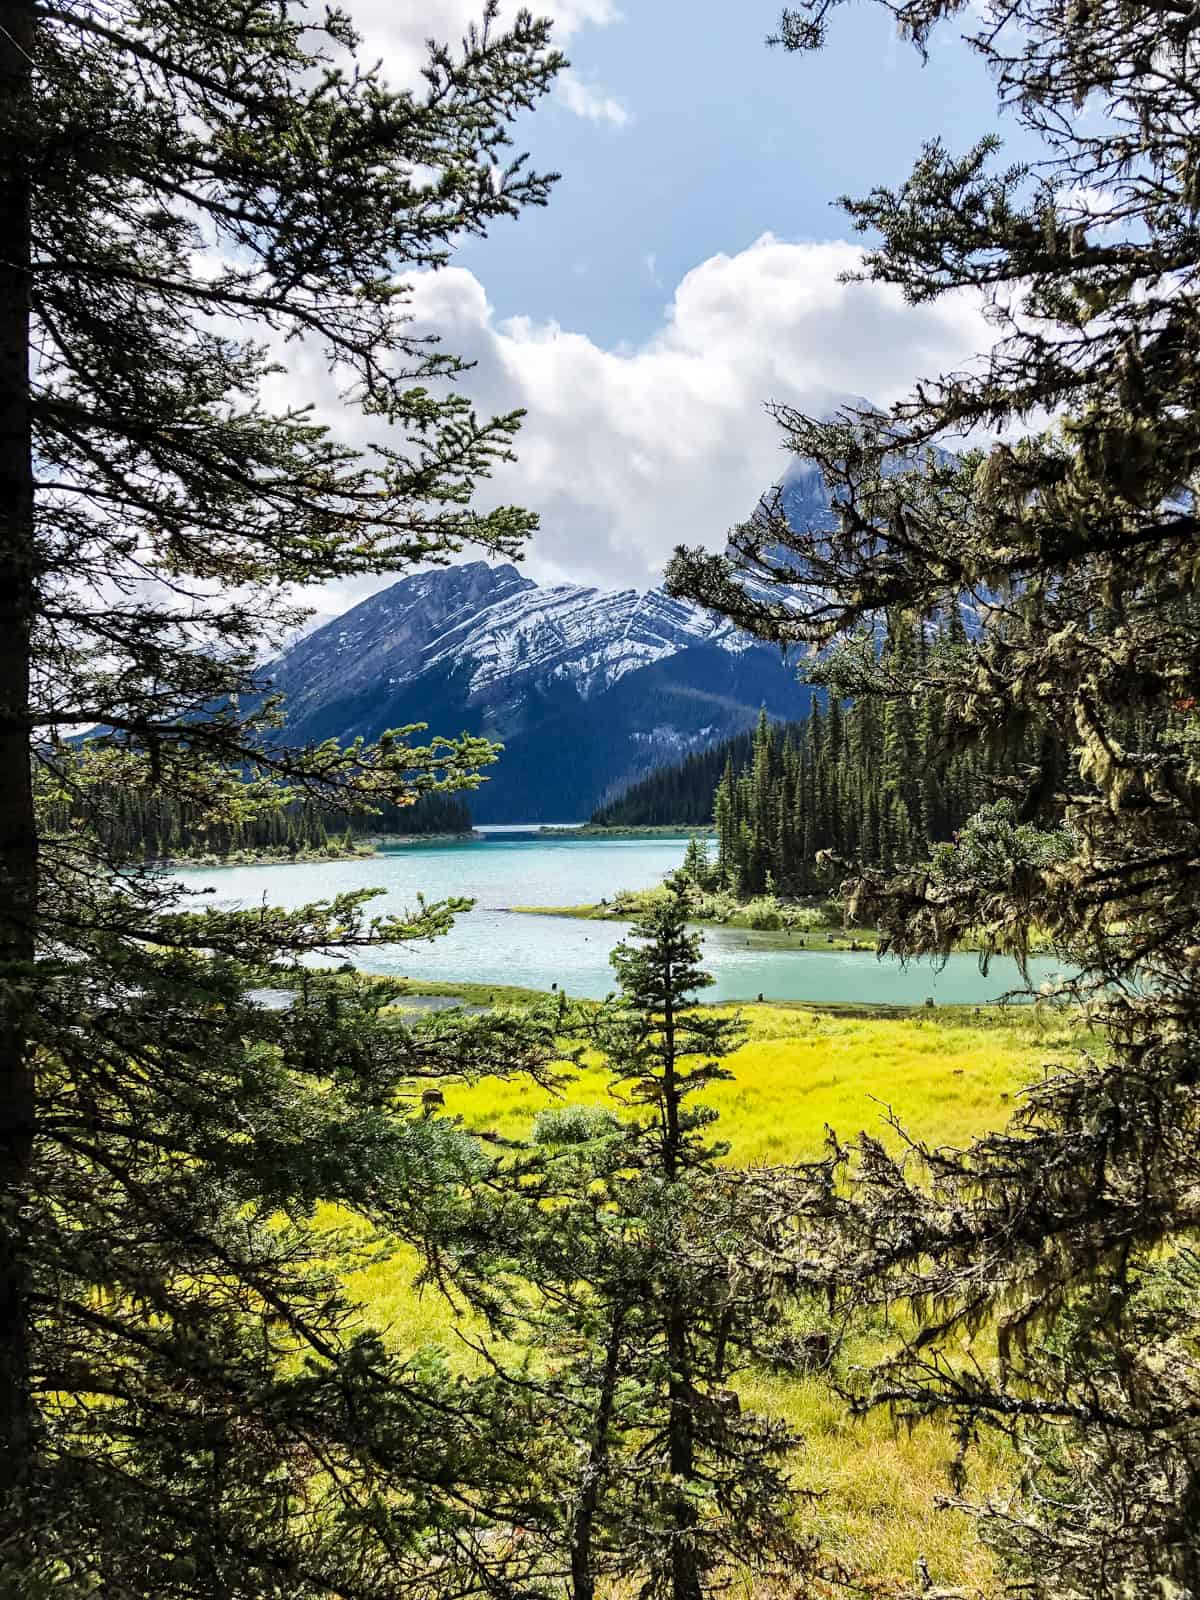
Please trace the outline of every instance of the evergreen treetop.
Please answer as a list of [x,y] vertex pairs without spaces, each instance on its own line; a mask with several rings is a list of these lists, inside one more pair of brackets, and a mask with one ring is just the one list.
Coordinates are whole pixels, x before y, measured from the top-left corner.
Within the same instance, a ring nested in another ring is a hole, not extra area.
[[474,1287],[476,1301],[499,1333],[533,1347],[534,1360],[509,1376],[550,1408],[563,1451],[549,1471],[563,1520],[543,1519],[537,1530],[541,1575],[566,1581],[572,1600],[589,1600],[605,1585],[636,1582],[642,1594],[688,1600],[721,1592],[740,1574],[765,1582],[794,1581],[809,1570],[809,1550],[794,1534],[784,1456],[795,1440],[782,1422],[743,1410],[731,1383],[777,1320],[781,1289],[755,1185],[719,1163],[729,1147],[703,1136],[717,1114],[693,1097],[731,1074],[721,1063],[743,1040],[740,1019],[698,1007],[694,995],[712,981],[700,966],[700,938],[686,926],[687,901],[681,885],[672,882],[665,897],[637,917],[632,933],[611,955],[621,989],[601,1006],[578,1009],[577,1036],[600,1051],[623,1116],[601,1107],[568,1106],[541,1114],[518,1182],[482,1197],[476,1223],[457,1248],[474,1257],[498,1249],[510,1279],[508,1294],[497,1295],[498,1277],[485,1270]]
[[[1037,761],[1050,776],[1062,769],[1063,749],[1055,731],[1033,723],[991,753],[965,744],[948,730],[942,695],[928,683],[912,681],[912,664],[958,660],[965,635],[960,617],[929,622],[893,613],[881,628],[859,638],[841,666],[846,686],[864,691],[845,703],[836,694],[816,700],[804,722],[771,725],[762,715],[755,729],[643,779],[594,820],[661,824],[711,818],[716,832],[716,860],[711,871],[701,869],[699,840],[692,843],[684,874],[703,886],[727,888],[743,901],[766,893],[791,898],[830,891],[847,863],[885,869],[928,861],[937,846],[948,844],[981,804],[1007,799]],[[878,689],[883,682],[896,692],[881,708]],[[861,658],[852,673],[852,655]]]
[[[888,413],[850,409],[832,422],[777,410],[789,446],[818,466],[834,500],[832,527],[789,526],[776,505],[734,535],[730,558],[680,551],[668,583],[774,640],[840,641],[818,673],[837,692],[880,699],[893,742],[908,736],[900,711],[915,696],[937,696],[949,740],[966,749],[1013,752],[1032,739],[1004,802],[986,810],[930,861],[905,872],[867,871],[849,886],[856,907],[901,954],[944,953],[969,928],[992,950],[1026,956],[1033,935],[1048,936],[1083,973],[1074,990],[1093,995],[1106,1049],[1032,1087],[1012,1127],[959,1153],[911,1146],[901,1158],[868,1141],[846,1269],[866,1298],[907,1295],[925,1324],[875,1392],[908,1415],[953,1414],[966,1444],[987,1426],[1011,1433],[1029,1467],[1019,1500],[976,1508],[1018,1580],[1037,1596],[1200,1595],[1196,1508],[1197,1322],[1185,1278],[1164,1265],[1190,1250],[1200,1130],[1194,1043],[1200,1019],[1200,768],[1197,764],[1197,493],[1200,489],[1200,188],[1200,15],[1185,3],[1070,4],[1020,0],[970,14],[966,38],[994,72],[999,100],[1044,147],[1039,162],[1000,166],[995,136],[958,156],[931,142],[903,185],[845,203],[855,225],[872,236],[862,273],[921,303],[955,290],[981,293],[994,312],[998,343],[969,369],[923,381]],[[886,610],[955,617],[965,604],[982,620],[978,635],[891,674],[865,643]],[[915,0],[885,7],[922,50],[939,23],[968,16],[954,0]],[[837,0],[817,0],[785,13],[779,36],[790,49],[820,44]],[[954,1340],[995,1321],[1001,1360],[964,1371]],[[1004,436],[955,458],[930,447],[973,430]],[[772,583],[807,595],[800,607],[771,600]],[[1046,756],[1045,738],[1065,741],[1066,762]]]
[[[411,728],[366,745],[293,751],[275,742],[256,664],[296,624],[298,587],[450,556],[467,540],[515,554],[535,520],[516,508],[476,509],[476,487],[509,452],[518,417],[479,417],[459,385],[467,367],[411,322],[414,272],[437,269],[457,241],[546,198],[551,180],[506,157],[511,123],[547,90],[560,63],[545,23],[520,12],[503,28],[491,3],[459,48],[433,47],[421,88],[397,92],[362,62],[346,15],[285,0],[0,0],[0,1588],[6,1593],[383,1596],[485,1589],[498,1579],[487,1528],[517,1517],[536,1443],[512,1394],[398,1350],[361,1320],[340,1275],[367,1247],[362,1233],[313,1231],[319,1201],[420,1242],[463,1186],[487,1171],[475,1142],[415,1112],[410,1085],[427,1074],[543,1070],[553,1034],[508,1018],[396,1028],[371,987],[307,990],[283,1012],[257,1004],[253,983],[318,953],[441,933],[463,901],[372,919],[364,892],[290,911],[198,908],[166,877],[128,870],[128,827],[104,828],[108,806],[194,817],[229,835],[290,805],[353,810],[470,782],[495,752],[479,738],[410,743]],[[300,354],[328,379],[345,428],[280,397],[285,360]]]

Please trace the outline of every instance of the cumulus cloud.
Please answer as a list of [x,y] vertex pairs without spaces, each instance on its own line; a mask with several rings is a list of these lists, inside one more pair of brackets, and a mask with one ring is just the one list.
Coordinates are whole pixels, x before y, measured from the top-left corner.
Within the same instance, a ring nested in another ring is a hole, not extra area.
[[568,68],[559,73],[555,86],[555,94],[568,110],[588,120],[607,122],[622,129],[631,121],[631,114],[620,101],[584,81],[572,69]]
[[[381,60],[391,82],[419,86],[430,39],[456,46],[472,25],[481,22],[484,0],[424,0],[419,6],[394,0],[348,0],[346,8],[362,38],[365,58]],[[561,49],[584,25],[604,26],[619,20],[620,14],[610,0],[545,0],[535,8],[538,15],[550,15],[554,21],[553,43]],[[617,100],[590,86],[569,71],[560,76],[555,93],[560,102],[579,115],[624,125],[630,114]],[[500,17],[501,27],[515,14],[516,4],[505,5]]]
[[662,329],[640,349],[613,351],[556,324],[523,317],[496,323],[481,283],[461,268],[428,277],[417,287],[417,315],[479,361],[469,387],[484,405],[528,408],[518,446],[521,461],[487,486],[489,499],[500,494],[540,510],[543,527],[529,558],[534,573],[639,583],[653,580],[677,542],[721,543],[729,526],[745,517],[785,464],[777,431],[763,408],[770,399],[821,412],[851,393],[884,405],[907,392],[915,379],[958,367],[994,338],[977,302],[961,296],[914,309],[890,286],[839,282],[860,256],[850,243],[791,243],[766,235],[737,255],[716,255],[689,272],[676,288]]
[[[995,338],[976,299],[952,295],[931,306],[911,307],[890,286],[839,282],[860,260],[858,248],[846,242],[796,243],[766,235],[738,254],[713,256],[679,281],[658,333],[638,348],[607,349],[582,333],[530,317],[496,320],[482,282],[466,269],[453,268],[416,279],[413,306],[418,328],[440,333],[447,347],[477,361],[464,386],[482,411],[528,410],[517,444],[520,460],[480,488],[479,504],[518,503],[539,511],[542,525],[525,562],[531,577],[642,587],[655,582],[676,543],[721,545],[729,527],[746,517],[786,464],[778,431],[764,408],[771,399],[823,413],[851,394],[884,405],[908,392],[914,380],[960,367]],[[342,609],[366,590],[339,589],[318,599],[324,615]],[[311,395],[319,379],[315,366],[291,379]],[[329,410],[328,419],[343,433],[348,417]]]

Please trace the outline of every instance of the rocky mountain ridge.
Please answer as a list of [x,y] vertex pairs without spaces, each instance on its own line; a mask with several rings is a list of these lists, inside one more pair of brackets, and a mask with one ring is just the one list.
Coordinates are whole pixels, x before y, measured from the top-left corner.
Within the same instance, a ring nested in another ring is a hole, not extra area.
[[[377,737],[384,729],[423,721],[436,734],[476,733],[505,743],[505,755],[470,801],[478,821],[532,821],[582,817],[652,770],[751,727],[763,706],[773,718],[802,719],[811,695],[779,652],[659,589],[605,591],[577,584],[540,585],[513,566],[478,560],[408,576],[300,640],[266,669],[273,687],[286,696],[287,735],[299,741]],[[775,496],[792,525],[833,527],[828,488],[814,463],[793,459],[763,503]],[[777,603],[786,593],[770,586],[770,597]]]
[[736,653],[751,643],[728,623],[719,623],[698,608],[673,600],[658,588],[642,594],[633,589],[609,592],[570,583],[542,587],[512,566],[477,561],[407,577],[302,639],[269,669],[276,686],[286,693],[293,713],[335,685],[341,695],[363,683],[399,688],[430,672],[470,663],[467,692],[476,698],[510,693],[527,678],[572,684],[584,700],[607,691],[627,673],[664,659],[693,644],[710,643]]
[[300,640],[265,670],[272,689],[286,696],[286,736],[297,739],[376,737],[385,728],[420,720],[441,733],[478,732],[506,743],[506,755],[471,801],[477,820],[508,821],[587,816],[606,796],[651,768],[748,725],[764,703],[775,715],[790,714],[807,698],[777,654],[695,607],[673,600],[660,589],[605,591],[575,584],[539,585],[512,566],[476,561],[406,577]]

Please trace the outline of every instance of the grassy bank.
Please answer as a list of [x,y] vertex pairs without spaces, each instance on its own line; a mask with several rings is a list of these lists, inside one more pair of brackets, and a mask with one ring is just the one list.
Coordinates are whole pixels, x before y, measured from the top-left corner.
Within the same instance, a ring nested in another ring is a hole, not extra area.
[[570,827],[539,827],[538,832],[553,837],[587,837],[617,839],[640,838],[670,838],[715,837],[715,828],[712,824],[647,825],[619,827],[588,823]]
[[[830,1017],[894,1019],[918,1018],[955,1027],[969,1016],[973,1025],[986,1028],[1000,1023],[1013,1014],[1015,1007],[985,1007],[964,1004],[935,1007],[867,1001],[813,1001],[768,999],[760,1000],[747,999],[734,1002],[712,1002],[715,1010],[737,1009],[750,1017],[768,1011]],[[359,973],[359,980],[385,985],[401,1010],[408,995],[416,1001],[429,997],[456,999],[466,1005],[525,1005],[559,997],[539,990],[513,985],[385,977],[371,978]],[[265,968],[260,975],[264,987],[281,987],[280,973]],[[594,1005],[599,1002],[571,995],[576,1004]]]
[[[703,888],[691,881],[687,889],[691,920],[697,924],[708,924],[793,935],[844,937],[848,944],[871,947],[878,937],[873,930],[845,927],[842,903],[830,898],[783,899],[771,893],[740,900],[727,888]],[[510,909],[528,914],[544,914],[600,920],[620,920],[632,918],[652,908],[668,892],[663,884],[635,890],[623,889],[599,903],[568,906],[517,906]]]
[[[800,950],[836,949],[841,950],[874,950],[880,935],[875,928],[833,928],[821,923],[803,928],[766,926],[753,909],[741,908],[722,917],[695,916],[692,920],[697,926],[721,926],[756,931],[786,932],[794,942],[789,948]],[[633,913],[623,902],[567,906],[514,906],[507,909],[513,913],[604,921],[627,921]]]
[[[805,903],[762,896],[741,904],[723,891],[695,893],[690,920],[697,926],[717,926],[783,935],[779,948],[798,951],[874,951],[881,936],[877,927],[844,926],[837,902]],[[629,921],[664,892],[660,887],[619,893],[610,901],[575,905],[520,905],[504,908],[513,913],[602,921]],[[1034,932],[1029,944],[1033,953],[1054,954],[1053,941]],[[959,952],[976,952],[983,947],[977,938],[965,937],[954,946]]]
[[156,868],[178,870],[201,867],[224,867],[248,865],[288,865],[321,863],[372,858],[377,852],[371,840],[357,841],[352,848],[302,849],[297,850],[258,848],[241,849],[221,855],[210,852],[152,862]]
[[293,852],[283,848],[242,849],[223,855],[204,853],[155,862],[154,866],[166,869],[252,865],[287,865],[320,863],[372,858],[385,849],[419,844],[480,839],[484,836],[472,830],[465,832],[456,832],[366,835],[356,839],[351,848],[341,845],[324,849],[299,849]]
[[[892,1142],[880,1102],[892,1107],[910,1129],[936,1144],[958,1144],[1005,1122],[1024,1083],[1071,1056],[1080,1036],[1069,1014],[1037,1007],[972,1013],[949,1008],[885,1017],[849,1008],[762,1004],[740,1008],[750,1031],[746,1042],[727,1062],[735,1079],[714,1086],[706,1099],[721,1114],[720,1133],[733,1145],[730,1160],[743,1164],[788,1162],[820,1152],[828,1123],[844,1136],[865,1127]],[[800,1523],[887,1593],[911,1582],[914,1561],[923,1554],[936,1583],[967,1584],[970,1595],[998,1593],[990,1556],[979,1543],[970,1520],[936,1507],[937,1496],[947,1493],[955,1440],[940,1422],[897,1433],[882,1413],[855,1422],[826,1379],[751,1369],[737,1383],[745,1402],[785,1418],[805,1439],[790,1463],[795,1484],[819,1497],[802,1505]],[[355,1285],[370,1313],[404,1349],[432,1342],[456,1351],[455,1361],[474,1362],[454,1333],[468,1329],[437,1294],[414,1292],[415,1258],[402,1251],[356,1274]],[[530,1083],[488,1081],[475,1086],[446,1086],[446,1112],[467,1127],[519,1140],[529,1136],[534,1118],[555,1097]],[[863,1327],[841,1352],[839,1376],[880,1356],[894,1339],[894,1331],[881,1320]],[[1001,1446],[989,1445],[972,1465],[973,1487],[979,1492],[1000,1491],[1017,1470]],[[611,1104],[606,1073],[587,1064],[559,1099],[581,1104]],[[464,1001],[523,1000],[530,992],[475,985],[446,985]],[[431,986],[412,984],[412,992],[429,993]]]
[[458,842],[484,839],[485,835],[473,829],[469,830],[402,834],[404,833],[367,835],[365,841],[377,850],[398,846],[428,843]]

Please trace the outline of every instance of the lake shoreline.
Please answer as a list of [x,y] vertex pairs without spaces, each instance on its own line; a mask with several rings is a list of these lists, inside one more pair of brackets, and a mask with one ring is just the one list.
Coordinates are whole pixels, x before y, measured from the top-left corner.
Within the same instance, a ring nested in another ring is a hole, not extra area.
[[222,856],[211,854],[179,858],[164,858],[146,864],[156,870],[191,870],[199,868],[218,868],[284,866],[329,864],[374,859],[392,846],[405,846],[424,843],[481,841],[487,836],[475,830],[468,832],[454,832],[364,835],[352,850],[340,849],[298,851],[294,854],[247,850],[235,852]]
[[[762,1008],[834,1017],[885,1020],[923,1019],[927,1021],[986,1027],[1013,1017],[1014,1006],[996,1003],[948,1002],[935,1004],[832,1000],[824,1002],[765,996],[722,1000],[696,999],[695,1008],[722,1011]],[[358,971],[353,977],[394,990],[397,1011],[404,1012],[406,1000],[455,999],[467,1006],[485,1008],[496,1005],[529,1006],[561,1001],[596,1008],[604,1002],[590,996],[512,985],[397,978]],[[352,978],[337,968],[310,969],[313,977],[345,983]],[[291,975],[270,973],[270,982],[281,988],[298,988],[300,983],[290,981]]]
[[352,851],[299,851],[295,854],[270,854],[254,851],[238,851],[225,856],[207,855],[178,858],[162,858],[144,864],[153,871],[192,871],[200,869],[232,869],[242,867],[265,867],[330,864],[372,859],[379,853],[367,844]]
[[[410,924],[417,904],[469,899],[475,904],[435,940],[383,942],[342,954],[335,944],[326,955],[313,955],[314,964],[350,960],[359,971],[405,981],[410,993],[435,993],[449,985],[473,985],[458,994],[473,1001],[509,989],[602,998],[615,987],[610,950],[626,933],[622,921],[518,914],[500,907],[622,905],[653,888],[676,863],[684,848],[673,839],[516,839],[506,836],[427,842],[423,848],[388,848],[370,858],[295,863],[288,872],[256,865],[182,868],[177,875],[182,888],[212,892],[218,906],[254,908],[266,901],[287,910],[373,889],[370,914]],[[840,1004],[925,1009],[924,1001],[957,1006],[987,1004],[1008,995],[1024,1000],[1056,983],[1061,964],[1044,958],[1033,962],[1028,986],[1008,958],[981,974],[976,956],[960,952],[941,964],[876,960],[865,930],[841,927],[840,917],[817,928],[752,929],[721,922],[703,926],[703,966],[715,979],[704,1000],[755,1003],[757,995],[824,1008]]]
[[[830,953],[876,955],[881,931],[873,926],[850,929],[821,926],[807,929],[758,927],[736,911],[728,918],[688,917],[689,925],[699,929],[721,929],[765,935],[780,941],[774,948],[784,953],[809,954]],[[497,908],[502,914],[556,918],[580,921],[630,923],[636,915],[634,911],[598,903],[574,906],[522,905]],[[954,954],[980,954],[984,946],[970,938],[955,942]],[[1056,952],[1048,948],[1032,950],[1032,956],[1053,958]]]
[[[777,947],[781,950],[802,953],[817,953],[821,951],[874,954],[879,936],[878,929],[834,930],[823,928],[800,930],[784,928],[759,929],[735,915],[727,919],[688,917],[689,925],[698,928],[720,928],[769,934],[788,942]],[[514,906],[496,908],[502,914],[561,918],[568,920],[629,923],[635,915],[629,911],[597,904],[576,906]]]
[[407,847],[415,844],[484,841],[487,835],[477,829],[466,831],[441,832],[429,833],[365,835],[365,841],[374,847],[373,853],[378,854],[393,846]]
[[570,826],[536,825],[537,837],[558,838],[584,838],[604,840],[637,839],[678,839],[684,841],[694,837],[716,837],[716,830],[714,824],[648,825],[612,826],[588,823]]

